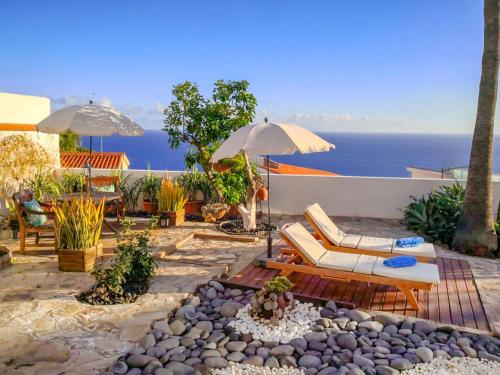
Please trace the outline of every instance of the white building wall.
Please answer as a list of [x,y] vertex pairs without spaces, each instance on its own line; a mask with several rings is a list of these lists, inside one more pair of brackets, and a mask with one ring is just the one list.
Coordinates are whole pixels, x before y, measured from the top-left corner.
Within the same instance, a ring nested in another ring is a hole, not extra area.
[[[50,102],[49,98],[37,96],[23,95],[0,92],[0,124],[22,124],[35,125],[50,114]],[[2,131],[0,128],[0,139],[15,134],[23,134],[46,149],[52,158],[54,167],[60,167],[59,152],[59,135],[42,133],[35,131]]]

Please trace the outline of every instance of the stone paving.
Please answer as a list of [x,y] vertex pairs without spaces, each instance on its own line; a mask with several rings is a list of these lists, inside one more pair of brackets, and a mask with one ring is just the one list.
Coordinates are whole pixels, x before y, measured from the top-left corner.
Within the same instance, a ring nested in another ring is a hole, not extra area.
[[[199,284],[205,283],[213,277],[225,274],[232,275],[248,263],[258,254],[265,250],[266,242],[264,238],[255,243],[248,243],[193,239],[185,246],[167,257],[167,261],[160,262],[150,290],[133,304],[110,306],[88,306],[77,302],[74,296],[92,286],[93,280],[90,275],[79,273],[65,273],[57,271],[57,259],[54,255],[24,256],[14,252],[15,264],[0,271],[0,374],[95,374],[109,366],[117,358],[142,339],[153,321],[165,318],[188,294],[193,292]],[[464,257],[469,261],[481,294],[489,320],[493,327],[498,327],[496,321],[500,315],[500,293],[497,287],[500,274],[500,261]],[[337,223],[346,231],[382,236],[405,236],[411,234],[395,221],[351,218],[337,218]],[[194,230],[215,229],[212,225],[189,222],[179,228],[153,231],[157,252]],[[274,222],[280,224],[301,219],[297,217],[279,216]],[[108,236],[103,241],[108,251],[112,251],[114,239]],[[438,255],[465,257],[439,248]],[[18,248],[18,243],[6,240],[2,244],[14,250]]]

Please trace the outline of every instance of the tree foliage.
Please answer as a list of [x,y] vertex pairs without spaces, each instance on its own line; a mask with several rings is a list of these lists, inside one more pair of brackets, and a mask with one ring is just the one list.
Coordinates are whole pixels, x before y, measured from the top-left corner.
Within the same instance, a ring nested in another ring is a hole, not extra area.
[[219,200],[223,200],[222,193],[214,177],[214,172],[210,162],[210,157],[217,147],[234,131],[250,123],[254,116],[257,102],[255,96],[247,91],[249,86],[248,81],[230,81],[219,80],[215,83],[212,95],[206,99],[200,92],[198,85],[188,81],[173,86],[172,94],[175,98],[164,111],[165,116],[163,129],[169,136],[168,142],[171,149],[178,149],[183,142],[192,146],[185,157],[186,166],[191,167],[197,163],[201,165],[209,180],[214,186]]
[[59,139],[59,147],[60,151],[65,152],[67,152],[88,151],[87,149],[80,146],[81,142],[81,136],[78,135],[71,132],[68,132],[60,134]]

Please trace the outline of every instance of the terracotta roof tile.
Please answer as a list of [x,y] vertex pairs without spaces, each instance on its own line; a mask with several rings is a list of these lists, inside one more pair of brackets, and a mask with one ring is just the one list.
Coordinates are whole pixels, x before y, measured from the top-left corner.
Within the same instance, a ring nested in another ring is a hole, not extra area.
[[[128,169],[129,161],[125,153],[121,152],[92,152],[92,167],[98,169]],[[60,163],[62,168],[84,168],[89,159],[89,152],[60,152]]]
[[[315,169],[297,166],[283,163],[278,163],[270,160],[270,173],[283,174],[308,175],[336,176],[341,176],[341,175],[333,172]],[[268,163],[264,162],[264,169],[267,164]]]

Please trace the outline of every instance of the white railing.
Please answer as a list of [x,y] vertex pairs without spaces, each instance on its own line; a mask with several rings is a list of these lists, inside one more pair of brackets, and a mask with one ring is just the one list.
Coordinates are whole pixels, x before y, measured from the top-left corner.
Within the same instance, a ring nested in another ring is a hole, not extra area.
[[[455,180],[370,177],[283,175],[272,174],[270,184],[271,209],[273,213],[282,214],[301,215],[305,207],[311,203],[318,202],[329,215],[338,216],[365,217],[392,219],[398,219],[402,217],[402,211],[411,201],[410,196],[420,197],[427,194],[433,189],[437,188],[441,185],[452,185]],[[131,175],[130,180],[135,180],[145,175],[148,170],[127,170],[123,173]],[[150,172],[160,177],[168,175],[172,177],[178,176],[183,171],[164,171],[154,170]],[[500,197],[500,182],[494,182],[494,205],[495,213]],[[91,173],[95,176],[111,174],[109,170],[95,170]],[[59,169],[56,174],[61,175],[63,170]],[[466,181],[460,181],[463,185]]]

